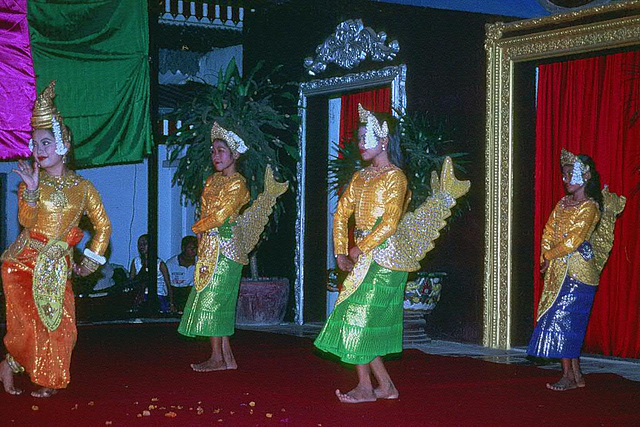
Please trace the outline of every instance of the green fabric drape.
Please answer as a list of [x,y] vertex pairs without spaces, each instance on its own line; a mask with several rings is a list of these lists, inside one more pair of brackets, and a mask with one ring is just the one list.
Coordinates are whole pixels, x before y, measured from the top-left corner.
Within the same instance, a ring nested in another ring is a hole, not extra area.
[[75,163],[78,168],[137,161],[150,152],[153,143],[152,139],[149,104],[150,92],[148,53],[148,20],[147,1],[139,0],[30,0],[28,4],[28,16],[38,91],[42,90],[51,80],[56,80],[56,105],[72,131]]

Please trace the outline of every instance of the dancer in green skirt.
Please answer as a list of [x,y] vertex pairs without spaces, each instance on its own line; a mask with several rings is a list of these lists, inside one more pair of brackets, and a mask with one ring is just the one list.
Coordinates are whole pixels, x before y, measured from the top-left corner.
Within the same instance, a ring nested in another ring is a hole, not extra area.
[[191,227],[198,237],[198,258],[195,268],[194,286],[188,298],[178,330],[181,334],[191,337],[200,336],[210,337],[212,352],[210,358],[201,363],[191,364],[192,370],[203,372],[238,368],[228,339],[234,332],[236,307],[242,268],[248,261],[247,255],[254,247],[267,222],[277,197],[286,191],[288,184],[274,181],[271,169],[267,167],[265,178],[265,190],[243,214],[239,215],[241,208],[248,203],[250,198],[245,179],[236,169],[236,160],[249,149],[238,135],[214,123],[211,133],[211,159],[216,172],[207,179],[201,198],[201,219]]
[[[403,308],[404,292],[408,272],[420,269],[419,262],[432,247],[433,243],[455,203],[455,199],[468,192],[469,182],[456,181],[451,161],[447,157],[440,180],[434,172],[432,179],[433,195],[412,213],[403,214],[410,199],[406,178],[401,169],[402,164],[398,134],[392,117],[382,122],[371,112],[359,106],[360,121],[363,125],[358,129],[359,146],[362,158],[369,166],[355,173],[349,185],[340,198],[334,218],[334,249],[339,269],[351,272],[346,278],[334,309],[315,342],[319,349],[336,355],[344,362],[356,365],[358,385],[346,394],[336,389],[336,395],[341,402],[354,403],[398,398],[399,394],[384,365],[381,356],[402,351]],[[355,246],[349,249],[348,222],[352,214],[355,218]],[[372,376],[378,384],[374,389]]]

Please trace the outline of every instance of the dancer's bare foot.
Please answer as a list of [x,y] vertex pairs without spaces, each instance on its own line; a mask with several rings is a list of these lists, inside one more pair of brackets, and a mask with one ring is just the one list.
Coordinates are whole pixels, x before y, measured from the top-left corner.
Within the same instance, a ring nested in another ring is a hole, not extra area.
[[572,368],[573,374],[577,387],[582,388],[586,386],[586,383],[580,367],[579,359],[577,357],[576,359],[572,359]]
[[374,389],[374,394],[377,399],[399,399],[399,393],[394,384],[392,383],[386,386],[380,386]]
[[220,360],[215,360],[209,359],[205,361],[197,364],[192,364],[190,365],[193,370],[197,372],[208,372],[213,371],[226,370],[227,366],[224,361]]
[[45,387],[41,387],[41,388],[31,393],[31,396],[38,398],[48,398],[56,394],[57,394],[58,390],[56,389],[49,388]]
[[237,364],[232,351],[229,341],[229,337],[223,337],[222,342],[222,354],[224,362],[226,365],[226,369],[233,370],[237,369]]
[[23,391],[19,389],[14,387],[13,375],[14,375],[6,360],[3,360],[0,364],[0,382],[2,382],[5,392],[12,395],[20,395]]
[[348,393],[341,393],[339,389],[336,389],[335,393],[339,400],[343,403],[354,403],[371,402],[377,400],[373,390],[371,389],[364,389],[356,387]]
[[546,384],[547,388],[556,391],[564,391],[577,388],[578,386],[576,382],[573,378],[566,377],[562,377],[559,381],[553,384],[548,383]]

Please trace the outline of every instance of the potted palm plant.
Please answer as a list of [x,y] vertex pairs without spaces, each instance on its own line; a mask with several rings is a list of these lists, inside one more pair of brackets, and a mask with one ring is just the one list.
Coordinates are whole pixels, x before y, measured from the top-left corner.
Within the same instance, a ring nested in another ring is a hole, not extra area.
[[[273,83],[270,77],[278,69],[262,74],[261,63],[242,77],[233,58],[224,71],[219,71],[217,84],[213,86],[203,83],[191,100],[177,107],[168,117],[182,124],[166,141],[171,161],[177,165],[172,184],[180,186],[183,203],[190,202],[198,207],[205,180],[213,171],[210,155],[210,130],[215,120],[227,129],[232,129],[244,139],[249,148],[239,161],[239,171],[246,178],[252,201],[263,191],[265,168],[270,164],[278,180],[294,180],[294,172],[287,164],[295,163],[299,154],[294,141],[297,130],[297,116],[288,114],[284,111],[288,102],[294,97],[287,87]],[[275,207],[272,219],[262,235],[260,241],[250,256],[251,278],[241,281],[238,308],[238,323],[271,323],[281,321],[285,311],[289,290],[288,279],[260,278],[256,254],[258,247],[276,229],[283,205],[279,202]]]

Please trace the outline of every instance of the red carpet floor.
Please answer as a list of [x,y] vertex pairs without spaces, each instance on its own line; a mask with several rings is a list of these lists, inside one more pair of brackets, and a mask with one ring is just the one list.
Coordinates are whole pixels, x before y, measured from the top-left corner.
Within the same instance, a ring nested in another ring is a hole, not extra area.
[[[239,331],[232,340],[240,370],[196,374],[189,367],[189,363],[207,358],[208,342],[183,339],[175,332],[176,324],[92,327],[81,328],[72,366],[72,382],[68,389],[49,399],[36,399],[26,396],[0,396],[0,425],[51,426],[271,426],[327,426],[526,425],[640,425],[640,384],[609,374],[587,374],[588,388],[561,393],[545,390],[545,382],[557,380],[558,372],[523,366],[496,364],[475,359],[433,356],[414,350],[405,351],[401,359],[389,361],[387,366],[401,394],[399,400],[354,405],[340,404],[332,393],[336,387],[347,390],[355,384],[355,372],[313,353],[311,340],[259,332]],[[32,390],[26,378],[20,377],[17,385]]]

